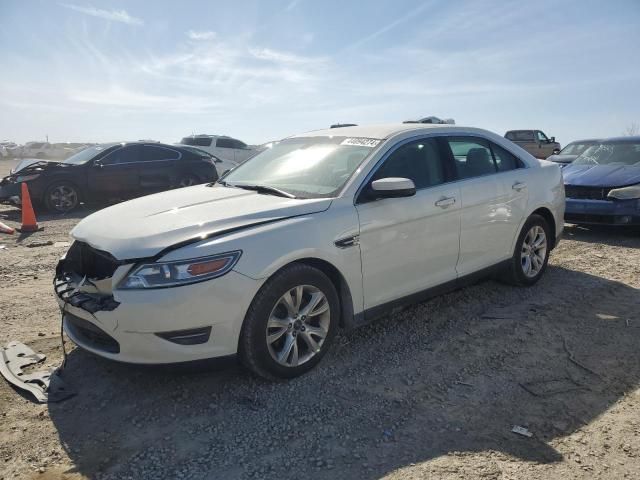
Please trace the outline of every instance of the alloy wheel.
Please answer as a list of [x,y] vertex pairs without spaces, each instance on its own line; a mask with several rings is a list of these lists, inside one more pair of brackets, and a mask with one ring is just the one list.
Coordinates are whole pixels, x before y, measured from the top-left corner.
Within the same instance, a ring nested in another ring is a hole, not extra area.
[[324,293],[319,289],[311,285],[299,285],[289,290],[282,295],[273,308],[267,323],[266,334],[267,345],[272,358],[281,365],[288,367],[296,367],[305,363],[319,353],[328,335],[331,315],[329,303]]
[[76,207],[78,203],[78,195],[75,189],[66,185],[60,185],[53,188],[49,193],[49,203],[58,211],[64,212],[72,209]]
[[529,278],[533,278],[537,276],[544,266],[547,250],[547,241],[544,229],[538,225],[533,225],[523,240],[521,255],[521,260],[522,270],[525,276]]

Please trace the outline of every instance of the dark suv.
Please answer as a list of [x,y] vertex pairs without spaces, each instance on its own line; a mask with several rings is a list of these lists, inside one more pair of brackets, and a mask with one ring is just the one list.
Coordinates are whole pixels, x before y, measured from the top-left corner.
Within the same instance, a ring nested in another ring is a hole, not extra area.
[[164,144],[147,142],[126,142],[103,144],[89,147],[61,162],[30,160],[22,161],[11,174],[0,182],[0,201],[11,201],[16,204],[20,202],[21,183],[26,182],[33,202],[55,212],[64,212],[74,209],[82,202],[103,202],[124,200],[174,188],[215,181],[218,177],[213,158],[206,153]]

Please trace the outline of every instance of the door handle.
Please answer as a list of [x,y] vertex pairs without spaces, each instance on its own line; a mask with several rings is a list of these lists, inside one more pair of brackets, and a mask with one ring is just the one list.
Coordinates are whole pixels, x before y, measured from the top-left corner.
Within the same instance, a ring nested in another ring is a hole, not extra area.
[[520,191],[526,188],[527,187],[526,183],[522,182],[517,182],[512,185],[512,189],[518,191]]
[[435,206],[441,207],[442,208],[446,208],[456,203],[454,202],[456,201],[454,197],[444,197],[435,202]]

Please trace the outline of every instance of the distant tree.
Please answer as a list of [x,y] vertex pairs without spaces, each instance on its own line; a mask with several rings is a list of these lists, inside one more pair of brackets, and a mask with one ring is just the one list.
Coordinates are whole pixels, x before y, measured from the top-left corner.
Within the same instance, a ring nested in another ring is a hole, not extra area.
[[623,133],[624,136],[636,136],[640,134],[640,126],[637,122],[632,122],[631,124],[627,126]]

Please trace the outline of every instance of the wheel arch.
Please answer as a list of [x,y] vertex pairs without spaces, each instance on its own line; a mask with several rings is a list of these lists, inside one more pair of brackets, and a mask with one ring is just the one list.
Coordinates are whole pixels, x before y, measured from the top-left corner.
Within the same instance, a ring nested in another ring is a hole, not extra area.
[[332,283],[336,289],[340,303],[340,320],[339,325],[343,328],[352,328],[354,321],[354,305],[351,290],[346,279],[339,269],[326,260],[315,257],[303,257],[287,263],[279,268],[268,277],[271,278],[287,267],[296,264],[303,264],[318,269],[326,275]]
[[530,216],[535,214],[543,217],[548,224],[551,231],[551,239],[549,239],[551,249],[555,248],[556,244],[556,221],[554,216],[550,209],[543,207],[539,207],[530,214]]

